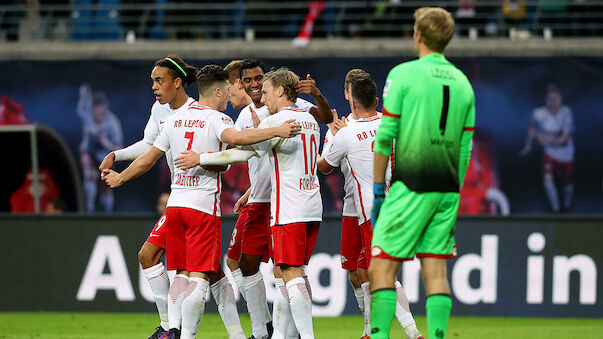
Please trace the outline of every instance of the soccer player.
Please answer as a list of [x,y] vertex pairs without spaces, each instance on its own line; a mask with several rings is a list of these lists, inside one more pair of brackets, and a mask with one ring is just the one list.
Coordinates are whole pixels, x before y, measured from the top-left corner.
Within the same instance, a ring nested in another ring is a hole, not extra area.
[[[297,95],[295,87],[299,82],[299,78],[285,67],[265,74],[262,90],[262,101],[268,108],[270,116],[261,122],[259,129],[268,128],[288,119],[294,119],[303,127],[299,137],[288,139],[274,138],[245,149],[233,149],[218,153],[199,155],[193,152],[187,152],[183,166],[187,168],[198,164],[211,165],[220,165],[245,161],[254,156],[261,157],[268,153],[271,166],[271,212],[270,220],[274,246],[274,262],[281,270],[287,289],[281,292],[286,294],[295,325],[302,338],[314,338],[311,313],[311,298],[307,282],[304,278],[303,265],[307,265],[317,238],[319,225],[322,218],[322,204],[316,172],[317,143],[320,137],[318,124],[312,115],[295,105]],[[274,338],[281,338],[275,325]]]
[[[177,269],[177,275],[170,289],[170,296],[173,302],[168,303],[168,308],[170,327],[168,338],[180,338],[180,307],[182,320],[182,338],[194,338],[202,317],[210,278],[218,272],[220,256],[221,226],[219,205],[220,187],[220,174],[204,168],[195,167],[187,170],[175,169],[172,191],[163,223],[166,229],[167,259],[168,269]],[[103,177],[107,184],[114,188],[148,171],[167,150],[180,153],[192,149],[204,152],[218,152],[224,149],[224,144],[246,144],[255,143],[278,136],[288,137],[296,134],[300,127],[291,125],[292,119],[275,128],[251,131],[238,131],[234,129],[232,120],[220,111],[225,110],[229,99],[228,73],[217,65],[207,65],[197,73],[199,96],[199,104],[177,111],[165,121],[165,125],[152,148],[133,162],[127,169],[120,173],[110,170],[104,170]],[[227,327],[230,338],[245,338],[239,322],[236,326]],[[231,288],[219,291],[234,304],[234,296]]]
[[[371,327],[371,339],[388,338],[396,303],[395,278],[401,261],[410,260],[416,255],[420,258],[424,283],[427,296],[426,304],[429,338],[445,338],[451,308],[450,289],[446,274],[446,259],[456,255],[454,232],[461,186],[469,163],[475,118],[474,93],[466,76],[446,59],[442,54],[454,32],[454,21],[449,12],[441,8],[425,7],[415,11],[414,42],[419,59],[401,64],[393,68],[388,75],[383,93],[384,104],[382,121],[377,132],[374,147],[374,196],[372,220],[375,220],[369,274],[372,294]],[[395,145],[391,187],[385,198],[385,174],[394,139]]]
[[[369,78],[359,78],[350,84],[351,93],[350,104],[352,112],[357,119],[338,131],[328,149],[324,151],[324,157],[318,159],[318,169],[325,174],[330,173],[334,168],[345,164],[352,177],[353,183],[353,196],[355,208],[358,212],[357,231],[360,235],[362,250],[366,253],[370,253],[370,246],[373,231],[370,217],[370,209],[372,205],[373,195],[372,185],[373,181],[373,147],[376,131],[381,121],[381,115],[376,112],[378,100],[376,96],[377,90],[375,82]],[[415,322],[410,311],[408,299],[400,283],[396,280],[395,284],[397,294],[396,315],[408,339],[423,339],[421,333],[417,330]],[[370,287],[369,283],[361,280],[366,290]],[[370,334],[366,332],[366,327],[362,338],[368,338]],[[366,264],[370,266],[370,255],[366,257]],[[370,313],[369,307],[367,303],[365,311]],[[351,233],[355,230],[347,230]]]

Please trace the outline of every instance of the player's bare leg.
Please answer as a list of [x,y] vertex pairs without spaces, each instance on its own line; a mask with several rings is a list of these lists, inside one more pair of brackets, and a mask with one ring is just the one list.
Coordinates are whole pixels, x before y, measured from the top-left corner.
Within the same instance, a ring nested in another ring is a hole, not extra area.
[[427,297],[426,302],[426,307],[429,336],[431,338],[445,338],[452,305],[450,297],[450,288],[446,273],[446,260],[438,258],[421,258],[421,268]]
[[220,266],[217,273],[213,273],[209,274],[210,279],[209,282],[212,295],[218,306],[218,311],[222,319],[230,339],[245,339],[245,337],[241,324],[235,300],[234,293],[232,286],[226,277],[221,267]]
[[169,279],[165,266],[159,261],[166,250],[145,240],[138,254],[138,258],[142,267],[144,274],[150,285],[160,318],[161,324],[148,339],[156,339],[165,338],[169,329],[168,310],[168,295],[170,286]]
[[311,309],[312,303],[309,289],[307,285],[307,281],[304,277],[304,271],[303,266],[294,266],[283,264],[279,264],[286,285],[289,296],[289,303],[293,319],[302,339],[314,338]]
[[243,279],[248,311],[250,316],[252,327],[252,338],[268,338],[271,334],[269,331],[270,314],[266,300],[266,287],[261,273],[259,269],[263,256],[261,255],[251,255],[242,253],[239,262],[239,266],[243,275]]
[[375,257],[371,261],[368,271],[371,290],[371,338],[376,339],[388,339],[392,321],[395,315],[396,301],[395,284],[396,274],[400,264],[399,262],[387,259]]
[[177,270],[176,275],[169,289],[168,308],[169,328],[168,339],[176,339],[180,338],[180,328],[182,317],[182,306],[187,292],[189,281],[189,272],[185,270]]

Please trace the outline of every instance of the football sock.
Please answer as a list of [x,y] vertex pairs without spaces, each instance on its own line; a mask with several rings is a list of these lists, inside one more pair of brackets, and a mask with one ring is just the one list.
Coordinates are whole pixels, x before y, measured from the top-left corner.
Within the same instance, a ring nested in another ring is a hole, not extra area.
[[305,278],[299,277],[290,280],[286,285],[289,296],[289,303],[293,319],[302,339],[314,338],[312,319],[312,301],[304,279]]
[[547,196],[548,197],[551,208],[554,212],[558,212],[560,208],[559,205],[558,194],[553,180],[544,180],[544,185]]
[[210,287],[212,295],[218,306],[218,311],[222,319],[230,339],[231,338],[239,338],[246,339],[241,325],[239,316],[235,301],[234,292],[230,283],[227,277],[223,277],[212,285]]
[[283,278],[275,278],[275,286],[277,291],[273,305],[273,323],[274,331],[271,339],[284,339],[287,332],[288,325],[291,320],[291,316],[289,304],[289,297]]
[[266,300],[266,289],[261,272],[257,272],[250,276],[244,276],[243,279],[245,286],[245,293],[247,297],[247,306],[251,321],[253,337],[260,338],[268,335],[266,324],[266,309],[268,308]]
[[84,180],[83,186],[86,199],[86,203],[87,211],[92,213],[95,209],[95,202],[97,191],[97,185],[96,181],[92,180]]
[[312,298],[312,291],[310,283],[308,278],[307,275],[304,275],[303,278],[305,282],[306,286],[307,289],[310,297],[311,300]]
[[356,298],[359,308],[362,311],[360,312],[364,312],[364,292],[362,288],[362,287],[358,288],[354,288],[354,294]]
[[408,298],[400,282],[396,280],[395,284],[395,288],[397,296],[397,301],[395,315],[398,321],[404,330],[405,334],[408,339],[415,339],[421,336],[421,335],[416,326],[416,324],[411,312],[410,309]]
[[209,285],[208,281],[199,277],[190,277],[184,300],[182,303],[182,326],[181,339],[196,339],[196,334],[204,312],[207,292]]
[[370,318],[371,330],[370,339],[388,339],[393,318],[394,318],[396,306],[396,294],[395,289],[382,289],[372,292],[371,299],[371,316]]
[[371,307],[371,300],[370,283],[366,282],[361,284],[361,288],[363,291],[363,299],[364,309],[363,313],[364,319],[364,327],[363,336],[365,335],[370,336],[371,330],[370,322],[371,312],[370,313]]
[[564,186],[564,207],[567,211],[571,206],[571,203],[573,195],[574,189],[574,188],[573,184],[569,184]]
[[100,194],[100,201],[104,211],[107,212],[112,212],[114,204],[114,198],[113,191],[111,190],[106,190]]
[[289,319],[287,328],[286,333],[286,337],[289,338],[294,338],[294,339],[298,338],[299,334],[299,332],[293,319],[293,316],[291,312],[291,308],[289,306],[288,319]]
[[145,276],[149,283],[159,314],[162,328],[169,331],[168,310],[168,296],[170,284],[166,269],[163,263],[158,264],[143,270]]
[[189,281],[189,277],[185,275],[181,274],[177,274],[174,279],[172,284],[169,290],[168,307],[168,311],[169,329],[173,328],[180,329],[180,325],[182,316],[181,310],[187,287]]
[[232,274],[238,289],[240,293],[244,300],[246,300],[245,290],[244,285],[242,272],[241,272],[240,268],[238,268],[234,271],[232,271]]
[[428,328],[429,332],[429,338],[434,338],[441,339],[445,338],[449,319],[452,306],[452,302],[450,296],[446,294],[438,294],[427,297],[425,309],[426,308]]

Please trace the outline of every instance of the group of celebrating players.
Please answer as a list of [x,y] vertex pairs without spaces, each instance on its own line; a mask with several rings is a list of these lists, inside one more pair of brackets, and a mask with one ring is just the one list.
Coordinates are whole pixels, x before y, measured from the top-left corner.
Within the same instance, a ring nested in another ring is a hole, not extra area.
[[[161,323],[149,338],[195,338],[204,312],[206,294],[210,289],[230,338],[246,338],[239,319],[233,289],[220,266],[222,234],[220,212],[221,175],[230,164],[247,161],[251,186],[235,204],[234,210],[239,216],[228,248],[227,262],[250,315],[253,338],[313,338],[311,287],[304,272],[316,242],[322,215],[322,203],[317,170],[327,174],[339,166],[345,179],[341,243],[342,268],[349,271],[349,278],[365,322],[362,338],[387,338],[394,314],[409,339],[423,338],[414,321],[402,286],[395,278],[400,261],[411,259],[417,250],[422,262],[428,298],[428,323],[437,327],[432,338],[444,338],[450,309],[443,315],[440,301],[436,323],[430,320],[429,298],[450,296],[441,281],[441,261],[455,253],[453,233],[460,186],[465,169],[466,137],[470,140],[474,115],[465,102],[467,78],[441,55],[452,34],[435,34],[450,25],[450,13],[438,8],[424,8],[417,11],[415,41],[420,60],[395,67],[388,77],[384,91],[384,112],[377,112],[377,86],[367,71],[353,68],[345,77],[344,94],[350,105],[350,114],[340,119],[309,75],[303,80],[286,67],[267,72],[264,63],[256,57],[232,61],[225,68],[209,64],[198,70],[173,54],[156,61],[151,75],[156,100],[141,141],[110,153],[100,165],[101,177],[112,189],[145,173],[165,154],[172,174],[172,188],[167,207],[139,252],[139,259],[156,301]],[[393,128],[410,104],[413,112],[422,110],[418,101],[399,99],[397,95],[423,96],[436,85],[444,93],[442,98],[422,100],[443,106],[437,110],[437,135],[443,142],[434,142],[429,130],[407,146],[408,133],[421,133],[404,126]],[[414,201],[428,195],[418,206],[422,217],[430,212],[434,217],[419,221],[417,214],[399,212],[401,205],[384,198],[387,181],[397,199],[408,199],[409,192],[415,192]],[[275,285],[278,291],[271,315],[266,299],[266,289],[259,266],[271,258],[274,264]],[[412,153],[413,144],[427,138],[440,152],[435,160]],[[425,79],[421,94],[409,94],[408,75]],[[417,240],[395,230],[416,221]],[[121,174],[111,169],[114,161],[135,160]],[[400,161],[408,162],[411,156],[428,160],[404,171]],[[197,82],[199,100],[189,97],[183,87]],[[230,101],[234,109],[241,109],[236,122],[223,112]],[[406,248],[392,247],[392,234],[406,237]],[[321,139],[319,123],[328,125],[321,156],[318,149]],[[314,98],[315,105],[297,97],[300,92]],[[422,175],[416,174],[426,162],[431,169]],[[375,224],[382,203],[386,216]],[[166,270],[176,270],[176,275],[170,284]],[[456,173],[456,188],[447,171]],[[429,231],[429,223],[435,223],[437,229]],[[165,252],[166,266],[159,260]],[[451,146],[449,135],[458,140]],[[423,237],[426,228],[430,239]]]

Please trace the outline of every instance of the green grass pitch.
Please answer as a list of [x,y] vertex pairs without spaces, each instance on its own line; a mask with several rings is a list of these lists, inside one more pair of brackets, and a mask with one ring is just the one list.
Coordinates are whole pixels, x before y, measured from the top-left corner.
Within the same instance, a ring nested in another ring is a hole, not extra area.
[[[124,313],[58,313],[32,312],[30,313],[0,313],[0,338],[42,338],[46,339],[71,338],[103,338],[147,338],[158,322],[156,314]],[[447,338],[462,338],[511,339],[526,338],[533,339],[556,338],[571,339],[603,338],[603,319],[572,319],[477,317],[453,317],[450,322]],[[361,316],[344,316],[335,318],[315,318],[314,322],[316,338],[341,339],[360,338],[363,324]],[[228,338],[218,314],[206,314],[203,319],[197,338],[217,339]],[[404,334],[396,322],[392,327],[391,338],[404,338]],[[246,334],[250,336],[250,322],[247,315],[241,315],[241,320]],[[418,328],[426,335],[426,317],[416,317]]]

